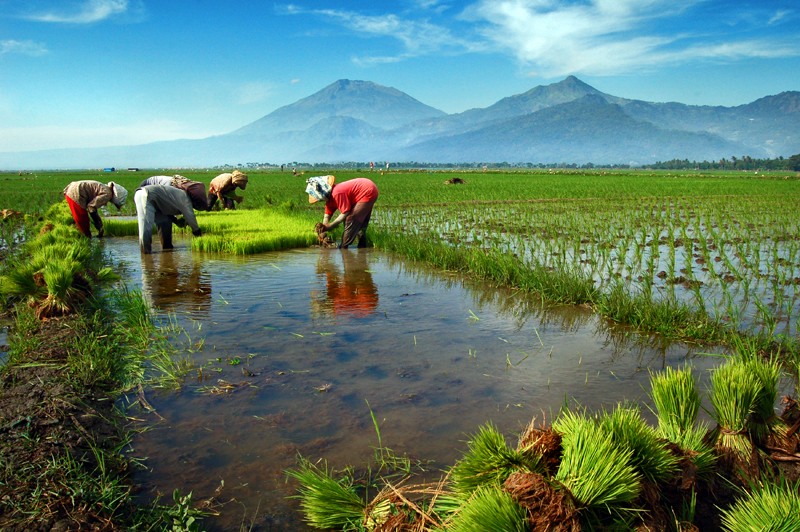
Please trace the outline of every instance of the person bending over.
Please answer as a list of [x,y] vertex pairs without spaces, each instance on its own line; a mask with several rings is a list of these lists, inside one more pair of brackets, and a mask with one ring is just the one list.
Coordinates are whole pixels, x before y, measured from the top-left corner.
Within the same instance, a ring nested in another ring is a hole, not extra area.
[[175,187],[162,185],[147,185],[136,190],[134,200],[137,211],[140,249],[143,253],[148,254],[152,253],[152,235],[154,225],[159,234],[163,250],[172,249],[172,225],[177,215],[182,215],[187,225],[191,227],[193,236],[200,236],[201,232],[195,216],[191,200],[186,192]]
[[81,233],[91,239],[90,220],[97,230],[99,239],[104,236],[103,222],[98,212],[99,208],[111,202],[119,211],[126,201],[128,193],[126,189],[113,181],[106,184],[92,180],[82,180],[69,183],[65,188],[63,193],[71,211],[74,220]]

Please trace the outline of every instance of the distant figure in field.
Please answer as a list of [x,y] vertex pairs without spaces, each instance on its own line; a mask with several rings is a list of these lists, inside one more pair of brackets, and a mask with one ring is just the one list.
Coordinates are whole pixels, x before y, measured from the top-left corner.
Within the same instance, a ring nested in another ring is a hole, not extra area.
[[142,181],[138,188],[150,185],[161,185],[174,187],[184,191],[189,197],[195,210],[202,211],[206,211],[210,210],[204,184],[198,181],[189,180],[188,178],[177,174],[172,176],[160,175],[156,176],[152,176]]
[[97,230],[99,239],[105,235],[102,220],[97,210],[110,202],[119,209],[123,206],[127,198],[128,193],[126,189],[113,181],[106,184],[92,180],[82,180],[69,183],[63,192],[72,214],[74,220],[81,233],[91,239],[90,220]]
[[[374,205],[379,196],[378,187],[368,178],[357,178],[336,184],[334,175],[312,177],[307,180],[306,192],[309,196],[309,203],[325,200],[325,211],[322,224],[325,233],[344,222],[344,233],[339,247],[345,249],[354,242],[358,236],[358,248],[367,247],[366,232]],[[332,223],[330,220],[331,216],[338,210],[340,214]]]
[[183,215],[183,221],[191,227],[193,236],[200,236],[201,232],[188,194],[182,190],[172,186],[158,185],[147,185],[136,190],[134,197],[137,212],[140,248],[143,253],[148,254],[152,253],[152,240],[153,226],[157,228],[160,237],[163,250],[173,249],[172,226],[177,215]]
[[244,198],[235,194],[237,188],[245,191],[248,181],[248,176],[239,170],[232,171],[234,172],[221,174],[212,179],[209,186],[208,201],[208,210],[213,210],[218,198],[222,201],[223,208],[228,209],[235,209],[235,204],[242,202]]

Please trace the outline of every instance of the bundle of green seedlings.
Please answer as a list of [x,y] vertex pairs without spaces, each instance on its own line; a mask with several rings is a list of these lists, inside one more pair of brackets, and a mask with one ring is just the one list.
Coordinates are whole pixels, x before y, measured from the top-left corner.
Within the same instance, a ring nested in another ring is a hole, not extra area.
[[74,227],[47,222],[43,227],[43,233],[25,243],[26,254],[18,254],[6,264],[5,272],[0,278],[0,295],[6,302],[21,301],[36,309],[36,314],[40,318],[71,314],[92,295],[94,286],[114,280],[118,278],[109,267],[96,268],[96,264],[101,264],[101,249],[92,245],[88,239],[78,237]]
[[774,411],[780,380],[783,374],[777,359],[761,357],[753,348],[754,342],[740,339],[735,342],[738,351],[712,372],[710,397],[717,426],[713,434],[718,452],[730,460],[734,466],[752,473],[758,473],[761,456],[766,445],[774,447],[785,445],[789,435],[786,425]]
[[776,482],[767,482],[763,481],[756,483],[730,507],[722,511],[721,518],[723,529],[729,532],[749,532],[757,530],[785,531],[787,532],[800,530],[800,482],[792,482],[780,477]]
[[[561,530],[593,530],[630,529],[639,526],[678,530],[694,527],[698,485],[714,482],[719,453],[732,448],[742,453],[738,437],[753,426],[743,426],[736,417],[743,403],[752,414],[758,393],[743,392],[745,399],[732,396],[727,367],[736,367],[736,361],[722,365],[711,382],[720,381],[712,391],[734,403],[730,412],[721,409],[717,412],[723,422],[742,429],[735,434],[711,430],[697,419],[702,403],[690,366],[651,375],[651,392],[658,422],[655,428],[647,423],[637,405],[621,404],[612,410],[591,415],[582,409],[564,409],[549,428],[536,428],[532,421],[513,449],[492,423],[484,426],[468,440],[468,449],[438,485],[414,486],[388,485],[368,503],[351,476],[337,481],[331,472],[302,459],[299,469],[289,473],[300,482],[299,497],[306,520],[312,527],[345,530],[380,530],[402,525],[411,530],[452,531],[481,530],[536,530],[558,522]],[[780,528],[781,518],[770,498],[758,495],[763,491],[775,493],[775,486],[758,490],[754,488],[739,490],[739,502],[729,512],[750,512],[768,520],[763,524]],[[770,368],[769,362],[750,360],[738,364],[752,374],[762,373],[755,364]],[[791,506],[798,498],[797,492],[788,499]],[[716,445],[708,437],[717,433]],[[776,372],[766,371],[774,381]],[[763,405],[771,402],[763,395]]]

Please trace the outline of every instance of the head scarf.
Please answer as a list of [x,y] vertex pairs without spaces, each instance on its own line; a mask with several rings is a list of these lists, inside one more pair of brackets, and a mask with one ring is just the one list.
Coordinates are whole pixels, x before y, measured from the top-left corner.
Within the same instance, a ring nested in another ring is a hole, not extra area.
[[232,173],[232,177],[231,182],[236,186],[245,191],[246,186],[248,182],[248,176],[240,171],[235,169]]
[[107,186],[112,189],[112,197],[111,201],[118,209],[122,207],[125,203],[127,198],[128,193],[126,189],[120,185],[112,181],[113,182],[109,182]]
[[313,203],[326,200],[330,195],[335,179],[335,177],[331,175],[325,176],[317,176],[308,178],[307,183],[306,192],[309,196],[309,203]]

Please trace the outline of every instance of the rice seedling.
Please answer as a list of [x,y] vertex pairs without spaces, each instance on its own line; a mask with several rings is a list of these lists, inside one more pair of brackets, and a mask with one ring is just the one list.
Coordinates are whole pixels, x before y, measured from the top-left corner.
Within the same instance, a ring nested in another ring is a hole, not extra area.
[[563,412],[552,426],[562,437],[562,456],[555,479],[568,490],[577,508],[584,513],[587,519],[626,519],[632,507],[633,502],[639,495],[641,488],[641,476],[631,463],[633,451],[618,446],[594,420],[568,412]]
[[327,465],[318,466],[300,457],[297,468],[288,470],[287,475],[299,482],[298,495],[294,498],[298,498],[307,523],[312,526],[320,529],[359,530],[363,520],[366,506],[358,493],[351,475],[346,472],[340,480],[333,479],[333,472],[328,470]]
[[512,449],[507,445],[504,436],[490,423],[481,427],[478,431],[468,442],[468,450],[456,464],[450,469],[450,481],[454,491],[458,496],[465,500],[476,490],[481,486],[489,484],[499,485],[512,473],[516,471],[535,472],[543,472],[543,468],[538,455]]
[[500,532],[523,532],[528,530],[525,509],[518,505],[509,494],[496,485],[488,484],[478,488],[470,498],[464,503],[459,508],[445,524],[444,530],[451,532],[482,532],[488,530]]
[[736,359],[730,359],[712,371],[710,399],[714,410],[714,417],[718,424],[716,442],[717,448],[730,454],[734,460],[743,464],[749,464],[753,456],[754,448],[749,431],[749,422],[763,385],[747,365]]
[[600,428],[611,436],[615,443],[621,448],[632,451],[631,465],[646,479],[653,483],[659,483],[667,481],[678,472],[678,458],[672,454],[658,437],[656,432],[642,417],[638,407],[618,405],[611,413],[605,413],[600,419]]
[[699,392],[697,390],[691,367],[686,366],[682,368],[667,367],[663,372],[650,374],[651,396],[655,405],[658,422],[658,431],[664,437],[674,442],[684,433],[692,429],[696,423],[701,404]]
[[767,359],[759,352],[757,340],[751,339],[735,338],[733,342],[736,357],[740,359],[750,373],[755,376],[760,385],[754,401],[753,411],[749,427],[753,438],[758,443],[763,443],[770,437],[781,439],[785,436],[788,428],[785,423],[775,412],[775,407],[778,397],[779,386],[783,373],[781,366],[776,357],[770,355]]
[[723,509],[721,515],[722,529],[731,532],[741,532],[757,530],[765,530],[786,532],[800,530],[800,504],[799,485],[780,478],[778,482],[763,482],[753,487],[750,492],[743,495],[729,508]]

